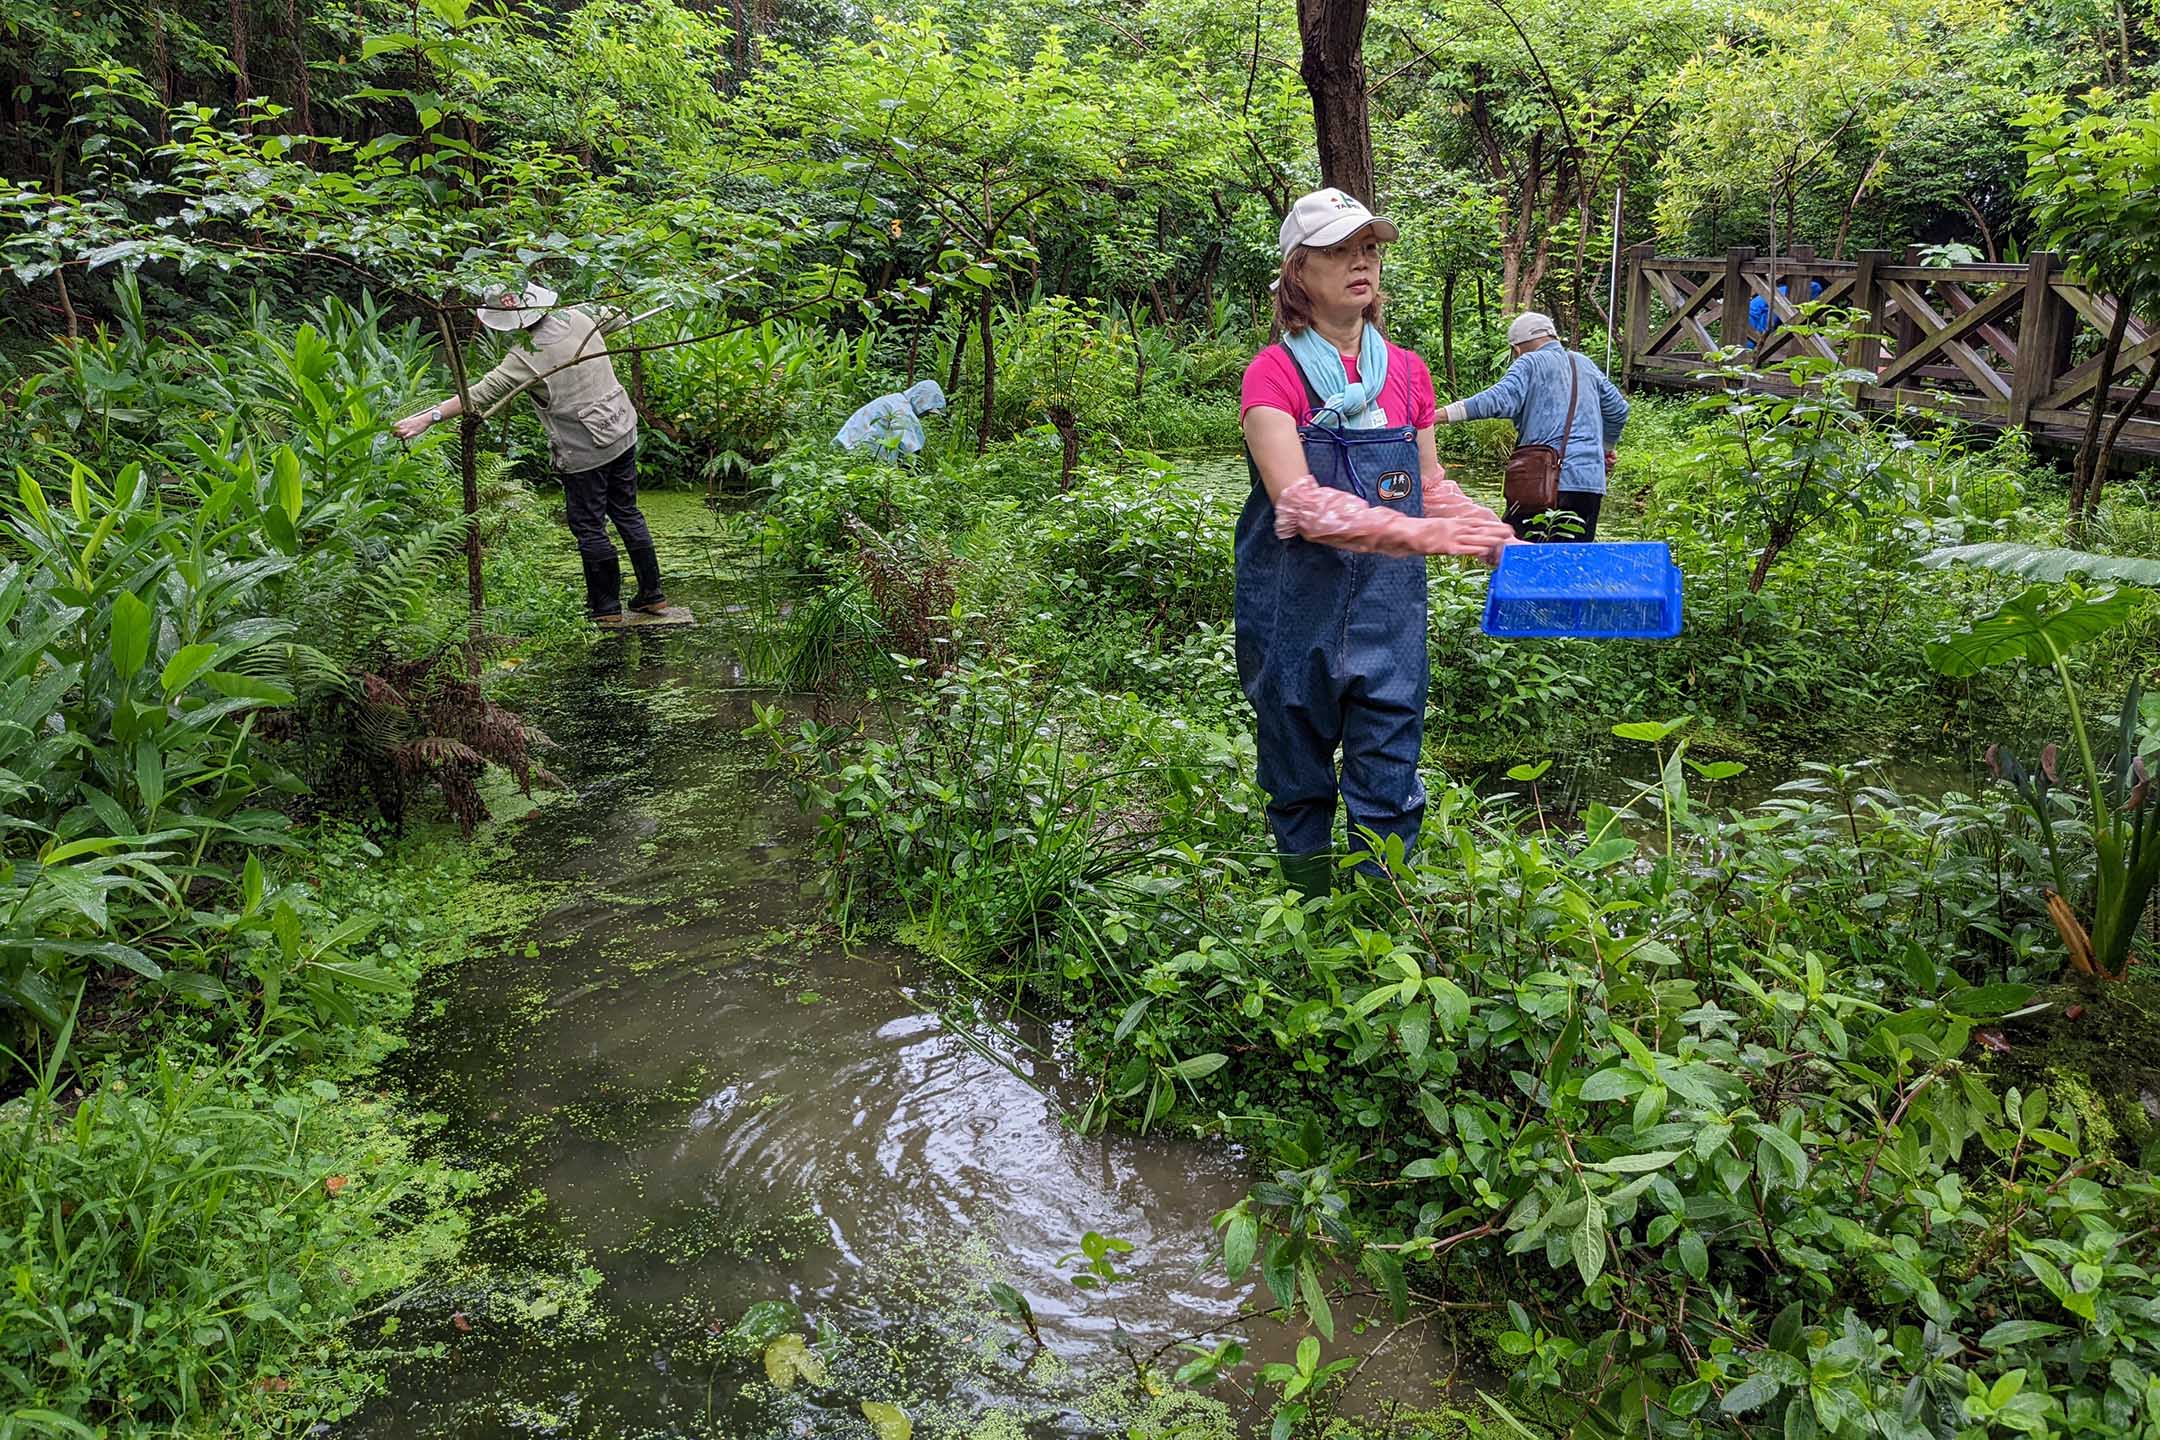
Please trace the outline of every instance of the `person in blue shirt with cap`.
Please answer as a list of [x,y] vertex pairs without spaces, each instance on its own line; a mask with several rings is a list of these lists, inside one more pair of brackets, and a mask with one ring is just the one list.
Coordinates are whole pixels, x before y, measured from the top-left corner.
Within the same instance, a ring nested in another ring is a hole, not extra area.
[[1552,318],[1539,312],[1525,312],[1510,324],[1508,338],[1515,357],[1500,381],[1488,389],[1440,408],[1441,423],[1506,418],[1514,422],[1518,446],[1543,445],[1562,453],[1557,504],[1553,510],[1535,514],[1525,506],[1510,505],[1503,518],[1519,538],[1534,541],[1593,541],[1616,449],[1629,412],[1629,403],[1594,361],[1561,345]]

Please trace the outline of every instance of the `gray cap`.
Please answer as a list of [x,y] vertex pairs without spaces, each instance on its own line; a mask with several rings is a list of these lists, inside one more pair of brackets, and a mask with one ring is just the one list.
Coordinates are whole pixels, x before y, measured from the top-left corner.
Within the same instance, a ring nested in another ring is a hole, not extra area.
[[1507,338],[1510,345],[1517,345],[1544,338],[1557,338],[1557,331],[1552,318],[1542,312],[1523,312],[1513,320],[1509,326]]

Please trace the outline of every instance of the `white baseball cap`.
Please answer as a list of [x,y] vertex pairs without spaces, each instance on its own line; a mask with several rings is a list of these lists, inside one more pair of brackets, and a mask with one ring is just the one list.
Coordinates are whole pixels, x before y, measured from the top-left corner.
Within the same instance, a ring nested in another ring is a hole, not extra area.
[[491,289],[483,306],[477,312],[480,322],[488,328],[499,331],[511,331],[528,327],[542,319],[558,299],[557,292],[537,283],[530,282],[521,287],[505,285]]
[[1522,344],[1534,339],[1557,338],[1555,322],[1546,314],[1532,311],[1522,313],[1511,322],[1507,334],[1508,344],[1513,345]]
[[1379,240],[1392,241],[1398,238],[1398,228],[1390,222],[1374,215],[1361,201],[1337,188],[1329,187],[1306,194],[1295,202],[1281,224],[1279,235],[1280,254],[1286,259],[1297,246],[1329,247],[1370,226]]

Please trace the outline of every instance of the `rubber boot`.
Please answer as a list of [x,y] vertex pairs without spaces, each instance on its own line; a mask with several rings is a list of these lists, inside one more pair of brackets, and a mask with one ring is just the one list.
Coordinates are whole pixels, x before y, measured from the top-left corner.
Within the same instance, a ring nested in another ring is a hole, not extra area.
[[655,549],[649,544],[639,547],[629,547],[628,552],[637,582],[637,591],[630,603],[630,609],[650,613],[657,613],[665,607],[666,601]]
[[1278,859],[1283,882],[1305,899],[1324,898],[1333,892],[1336,867],[1333,851],[1323,851],[1310,854],[1279,854]]
[[581,553],[581,561],[587,595],[587,614],[594,620],[604,620],[611,616],[619,619],[621,613],[620,590],[621,575],[619,562],[611,547],[604,556]]

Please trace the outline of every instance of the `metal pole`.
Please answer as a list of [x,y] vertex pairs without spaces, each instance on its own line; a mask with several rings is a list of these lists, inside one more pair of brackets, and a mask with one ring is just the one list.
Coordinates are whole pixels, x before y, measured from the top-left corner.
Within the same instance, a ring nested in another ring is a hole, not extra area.
[[1625,172],[1620,175],[1616,188],[1613,215],[1612,238],[1607,314],[1608,319],[1605,369],[1609,375],[1612,366],[1613,330],[1617,322],[1617,282],[1620,259],[1623,197],[1625,189]]

